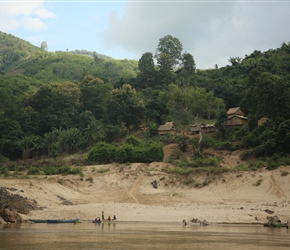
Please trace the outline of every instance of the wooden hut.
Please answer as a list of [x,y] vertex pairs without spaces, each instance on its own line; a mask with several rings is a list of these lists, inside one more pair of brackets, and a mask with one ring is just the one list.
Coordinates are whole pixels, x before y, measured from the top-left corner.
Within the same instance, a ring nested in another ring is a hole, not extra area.
[[243,116],[244,118],[245,114],[241,109],[240,107],[233,107],[235,108],[230,108],[227,112],[227,116],[229,117],[237,115],[239,116]]
[[176,130],[174,126],[174,123],[172,122],[167,122],[163,125],[160,125],[158,129],[158,133],[159,135],[170,134],[175,134]]
[[247,126],[248,124],[248,118],[243,116],[235,115],[231,116],[227,119],[228,120],[224,122],[224,126],[229,127],[236,128],[244,126]]
[[[214,124],[206,124],[202,123],[198,126],[200,126],[202,133],[211,133],[216,132],[216,126],[215,128]],[[190,130],[192,134],[197,134],[199,133],[199,129],[197,124],[193,124],[195,125],[191,125],[191,130]]]

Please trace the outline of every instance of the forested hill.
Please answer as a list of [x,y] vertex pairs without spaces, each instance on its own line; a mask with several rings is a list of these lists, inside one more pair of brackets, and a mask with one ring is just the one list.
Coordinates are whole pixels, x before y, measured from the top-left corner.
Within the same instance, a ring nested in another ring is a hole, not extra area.
[[[105,153],[107,158],[103,161],[114,160],[120,162],[159,160],[163,158],[160,143],[178,143],[180,148],[172,155],[171,160],[181,160],[180,152],[189,146],[202,150],[202,147],[211,146],[221,149],[244,150],[244,157],[271,157],[277,154],[290,154],[290,44],[283,43],[281,47],[263,52],[255,51],[244,58],[234,57],[229,58],[230,66],[203,70],[196,69],[194,56],[184,50],[180,40],[170,35],[160,38],[156,53],[144,52],[138,61],[132,60],[116,60],[96,53],[83,50],[60,52],[47,52],[44,45],[39,48],[11,35],[0,32],[0,157],[12,159],[28,159],[41,156],[54,157],[61,155],[87,151],[96,145],[91,161],[96,161],[94,157],[102,149],[111,151]],[[202,145],[184,135],[190,132],[191,124],[214,123],[219,131],[213,141],[205,136]],[[245,114],[248,125],[235,130],[230,130],[224,125],[228,118],[226,111],[233,107],[241,107]],[[157,132],[158,126],[169,121],[173,122],[176,130],[182,132],[172,138],[160,137]],[[125,141],[128,136],[140,131],[140,127],[145,128],[140,136],[145,140],[141,141],[130,138],[127,144],[119,149],[106,143]],[[266,118],[267,122],[262,126],[258,126],[259,118]],[[138,150],[134,153],[132,147],[138,145]],[[190,167],[197,165],[189,162]],[[210,159],[206,164],[212,164]],[[200,155],[207,156],[200,151]]]
[[0,32],[0,54],[2,55],[0,58],[0,72],[5,73],[10,75],[21,74],[43,82],[48,83],[56,81],[59,82],[76,80],[79,81],[85,76],[89,74],[95,75],[113,82],[118,82],[121,78],[128,79],[136,76],[137,61],[133,60],[117,60],[94,52],[90,52],[83,50],[78,50],[70,52],[48,52],[44,49],[39,48],[25,41],[10,34]]
[[279,76],[279,78],[283,79],[284,83],[290,81],[290,44],[283,43],[281,47],[263,52],[255,50],[249,55],[245,55],[245,58],[235,57],[229,58],[230,66],[220,68],[216,65],[215,69],[197,71],[197,85],[205,88],[208,90],[214,90],[216,95],[223,98],[228,108],[242,105],[245,111],[251,107],[244,106],[247,104],[242,101],[253,85],[257,77],[263,73]]

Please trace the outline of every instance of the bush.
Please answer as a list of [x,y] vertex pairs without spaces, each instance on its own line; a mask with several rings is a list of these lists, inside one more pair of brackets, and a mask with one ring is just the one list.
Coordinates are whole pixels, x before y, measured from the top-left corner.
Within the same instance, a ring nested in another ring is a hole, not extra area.
[[9,177],[10,176],[10,172],[7,167],[1,167],[0,170],[0,174],[3,174],[5,178],[6,177]]
[[219,159],[215,157],[209,156],[211,157],[203,158],[196,158],[190,161],[189,165],[192,167],[219,167],[220,163],[219,165]]
[[69,172],[67,173],[74,175],[78,175],[83,176],[82,168],[80,167],[73,167],[75,168],[70,168]]
[[254,160],[256,161],[250,161],[248,165],[249,169],[254,171],[255,170],[261,169],[262,168],[267,167],[268,163],[267,165],[267,162],[259,160]]
[[189,137],[187,136],[180,136],[179,138],[178,136],[177,142],[178,140],[178,145],[179,149],[183,152],[185,152],[189,144]]
[[70,168],[69,166],[63,166],[58,169],[58,174],[69,174],[71,169]]
[[94,146],[90,151],[88,155],[88,161],[91,163],[95,163],[104,164],[109,163],[115,160],[115,158],[116,148],[112,145],[107,143],[101,142]]
[[28,171],[27,174],[30,175],[40,175],[40,170],[37,168],[33,166],[31,166]]
[[47,167],[43,169],[45,170],[44,171],[45,175],[54,175],[58,174],[58,172],[57,168],[53,167]]
[[182,153],[179,149],[174,149],[170,155],[168,161],[170,163],[171,163],[175,160],[179,160]]
[[194,183],[195,183],[194,179],[191,178],[193,177],[189,177],[187,178],[181,182],[185,185],[190,185]]
[[133,136],[130,136],[126,138],[125,143],[133,146],[138,147],[142,146],[142,141],[139,139]]
[[0,163],[8,162],[10,160],[1,154],[0,155]]

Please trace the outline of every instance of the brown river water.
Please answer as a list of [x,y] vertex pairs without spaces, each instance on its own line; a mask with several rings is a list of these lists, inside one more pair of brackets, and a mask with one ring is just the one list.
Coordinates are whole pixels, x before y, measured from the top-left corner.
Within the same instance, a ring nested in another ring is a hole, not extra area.
[[258,225],[218,225],[212,224],[208,226],[202,226],[190,223],[186,227],[180,223],[163,223],[121,222],[117,221],[108,223],[96,224],[89,222],[84,222],[76,224],[34,224],[26,223],[20,224],[0,225],[0,250],[74,250],[113,249],[122,249],[126,250],[133,249],[137,250],[148,249],[178,249],[182,250],[189,249],[210,250],[208,249],[237,250],[244,250],[255,249],[268,250],[290,249],[290,229],[282,228],[269,228]]

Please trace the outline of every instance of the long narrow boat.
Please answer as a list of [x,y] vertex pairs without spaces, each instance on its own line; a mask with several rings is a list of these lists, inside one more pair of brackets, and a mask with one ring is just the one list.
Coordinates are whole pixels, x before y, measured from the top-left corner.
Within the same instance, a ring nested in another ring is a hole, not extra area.
[[30,219],[29,221],[33,223],[47,223],[47,220],[35,219]]
[[51,224],[62,223],[79,223],[80,221],[79,219],[75,219],[63,220],[51,219],[53,220],[47,220],[47,223]]
[[287,223],[266,223],[265,222],[264,227],[272,227],[279,228],[286,227],[288,230],[288,226],[289,227]]

